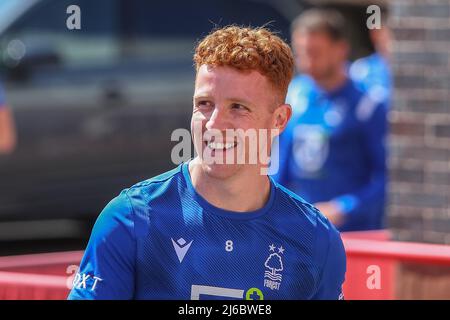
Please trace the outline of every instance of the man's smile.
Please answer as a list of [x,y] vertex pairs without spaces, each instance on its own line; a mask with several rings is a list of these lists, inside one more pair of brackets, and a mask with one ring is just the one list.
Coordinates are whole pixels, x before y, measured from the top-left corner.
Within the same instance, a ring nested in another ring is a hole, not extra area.
[[233,148],[237,146],[237,142],[231,142],[225,143],[217,142],[213,142],[209,141],[211,142],[205,142],[206,146],[211,149],[214,150],[228,150]]

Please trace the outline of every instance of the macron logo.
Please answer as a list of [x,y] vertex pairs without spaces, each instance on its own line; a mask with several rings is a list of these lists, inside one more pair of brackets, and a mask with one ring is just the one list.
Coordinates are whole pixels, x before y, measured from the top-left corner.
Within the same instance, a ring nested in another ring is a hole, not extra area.
[[181,238],[176,241],[174,241],[171,237],[172,242],[178,258],[180,262],[180,264],[183,260],[193,241],[193,240],[188,243],[182,238]]

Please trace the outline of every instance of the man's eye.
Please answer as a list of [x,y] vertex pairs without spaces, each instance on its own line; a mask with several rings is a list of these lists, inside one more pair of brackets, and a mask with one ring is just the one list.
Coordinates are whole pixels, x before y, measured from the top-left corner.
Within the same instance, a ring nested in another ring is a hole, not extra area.
[[203,108],[208,108],[212,105],[211,102],[207,101],[199,101],[197,104],[198,107]]
[[235,104],[232,105],[233,110],[234,109],[241,110],[249,110],[248,108],[243,105],[235,103]]

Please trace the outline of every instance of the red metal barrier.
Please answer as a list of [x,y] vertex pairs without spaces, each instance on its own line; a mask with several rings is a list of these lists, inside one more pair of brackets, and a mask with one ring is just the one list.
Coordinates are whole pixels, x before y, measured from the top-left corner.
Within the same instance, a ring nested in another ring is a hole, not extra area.
[[68,294],[71,281],[77,266],[82,258],[83,251],[74,251],[72,252],[50,253],[18,256],[0,257],[0,300],[20,300],[24,299],[37,300],[50,300],[65,299]]
[[[433,265],[450,266],[450,246],[390,241],[390,232],[383,231],[357,232],[346,233],[342,235],[347,255],[347,272],[344,287],[344,294],[346,299],[395,299],[395,288],[397,281],[397,268],[400,263],[411,262]],[[7,299],[65,299],[69,291],[69,287],[75,271],[75,266],[79,264],[83,251],[67,252],[5,257],[0,257],[0,300]]]
[[450,269],[450,246],[407,242],[390,241],[381,231],[378,235],[376,232],[367,233],[368,237],[364,237],[364,233],[348,233],[342,235],[347,257],[347,267],[346,280],[344,284],[344,294],[346,299],[353,300],[371,299],[386,300],[396,299],[396,286],[398,283],[398,268],[401,263],[414,263],[430,265],[448,266]]

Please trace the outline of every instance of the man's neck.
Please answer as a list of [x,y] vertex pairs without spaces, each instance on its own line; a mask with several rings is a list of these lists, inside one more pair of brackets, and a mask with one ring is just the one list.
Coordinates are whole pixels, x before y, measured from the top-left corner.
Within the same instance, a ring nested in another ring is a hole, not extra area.
[[225,179],[221,179],[213,177],[204,172],[199,161],[192,160],[189,164],[189,170],[193,186],[197,192],[211,204],[222,209],[243,213],[257,210],[263,207],[268,200],[270,192],[270,183],[267,176],[253,173],[252,170],[242,170],[236,175]]
[[315,79],[315,80],[319,86],[323,89],[328,92],[332,92],[338,89],[343,86],[347,79],[347,76],[344,67],[338,70],[334,73],[327,77],[326,77],[319,79]]

